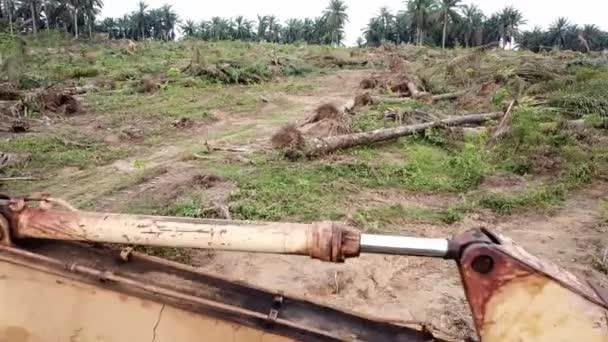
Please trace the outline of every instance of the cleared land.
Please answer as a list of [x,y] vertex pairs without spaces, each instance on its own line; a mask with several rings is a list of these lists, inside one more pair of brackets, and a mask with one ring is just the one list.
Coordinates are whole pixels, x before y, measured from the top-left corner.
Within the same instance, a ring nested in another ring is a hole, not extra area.
[[[346,222],[368,232],[443,237],[474,227],[486,226],[510,236],[532,252],[606,285],[608,216],[607,189],[608,142],[605,129],[608,110],[608,62],[605,57],[566,52],[542,54],[485,50],[453,50],[444,52],[410,46],[357,49],[248,43],[142,43],[133,48],[122,42],[80,43],[49,35],[21,45],[4,37],[3,50],[22,56],[2,87],[0,150],[9,162],[0,168],[0,178],[30,177],[34,180],[1,180],[0,191],[13,194],[43,192],[64,198],[80,209],[197,217],[223,217],[227,211],[233,219],[292,221],[336,220]],[[316,301],[388,319],[426,322],[461,338],[471,333],[470,319],[455,265],[441,261],[416,258],[365,256],[342,265],[330,265],[302,258],[168,249],[142,249],[147,252],[195,265],[201,269]],[[457,115],[506,111],[513,102],[508,118],[473,127],[435,127],[420,134],[307,158],[292,143],[277,149],[271,137],[290,123],[309,139],[431,121]],[[78,103],[72,112],[70,102],[31,100],[41,92],[66,93],[69,89]],[[333,103],[339,115],[306,130],[321,105]],[[407,82],[432,95],[457,94],[446,100],[413,96]],[[366,93],[370,98],[344,113],[340,107]]]

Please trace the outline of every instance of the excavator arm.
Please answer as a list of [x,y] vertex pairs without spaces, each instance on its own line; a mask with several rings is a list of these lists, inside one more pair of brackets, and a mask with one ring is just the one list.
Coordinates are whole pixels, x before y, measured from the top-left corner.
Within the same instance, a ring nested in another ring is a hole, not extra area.
[[[86,315],[72,317],[83,327],[78,334],[108,336],[101,341],[138,341],[150,331],[142,321],[151,314],[134,303],[138,301],[166,311],[164,320],[153,321],[154,341],[171,340],[216,340],[265,341],[297,340],[306,341],[419,341],[442,340],[427,328],[400,325],[323,306],[301,299],[270,292],[198,272],[189,267],[138,254],[117,256],[117,252],[109,253],[106,244],[157,246],[303,255],[328,262],[343,262],[364,253],[433,257],[456,261],[480,341],[608,341],[608,298],[600,288],[582,280],[548,262],[535,257],[507,238],[485,229],[474,229],[447,239],[437,239],[365,234],[346,226],[330,222],[308,224],[232,221],[129,215],[78,211],[62,201],[46,197],[12,198],[0,196],[0,298],[5,305],[5,313],[0,315],[0,342],[5,331],[22,336],[67,335],[75,325],[67,322],[68,332],[39,320],[28,322],[28,313],[42,311],[51,316],[70,316],[75,309],[93,314],[97,311],[126,312],[141,325],[125,323],[126,318],[97,321]],[[44,302],[45,307],[31,308],[37,304],[31,298]],[[40,297],[41,291],[53,292],[57,295]],[[30,202],[39,202],[40,206],[32,207]],[[97,248],[85,243],[96,243]],[[91,291],[80,291],[84,286]]]

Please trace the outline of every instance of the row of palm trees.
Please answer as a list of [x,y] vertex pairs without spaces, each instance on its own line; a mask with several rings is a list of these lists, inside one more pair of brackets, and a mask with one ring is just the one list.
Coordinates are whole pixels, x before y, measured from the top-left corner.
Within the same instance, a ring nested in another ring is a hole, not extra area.
[[501,11],[488,17],[475,4],[467,5],[462,4],[462,0],[411,0],[407,2],[407,8],[393,15],[385,6],[381,8],[379,14],[371,19],[363,33],[364,40],[360,40],[360,44],[364,44],[368,46],[377,46],[385,42],[393,42],[397,44],[407,42],[422,45],[440,46],[444,48],[460,45],[467,47],[475,46],[500,41],[505,45],[509,44],[518,33],[519,26],[525,23],[522,12],[510,6],[506,7]]
[[265,41],[281,43],[293,43],[299,41],[305,41],[312,44],[329,44],[340,45],[344,39],[344,26],[348,20],[347,9],[344,0],[330,0],[327,7],[318,18],[290,19],[282,25],[275,15],[258,16],[256,21],[251,21],[242,16],[231,18],[214,17],[199,23],[189,20],[182,23],[171,5],[164,5],[159,8],[150,8],[143,0],[139,2],[135,11],[118,18],[107,17],[100,22],[96,20],[103,5],[102,0],[0,0],[0,32],[5,25],[10,32],[29,33],[35,34],[41,29],[61,29],[78,37],[80,32],[86,30],[90,36],[95,32],[105,32],[111,38],[141,40],[145,39],[172,40],[176,38],[176,30],[179,26],[185,38],[197,38],[207,40],[226,40]]
[[340,45],[344,39],[344,27],[349,18],[346,13],[347,7],[343,0],[330,0],[328,6],[318,18],[289,19],[282,25],[275,15],[257,16],[256,20],[251,21],[241,16],[230,18],[212,17],[210,21],[204,20],[198,23],[188,19],[180,26],[185,38],[195,38],[212,41],[223,40],[261,41],[280,43],[294,43],[300,41],[304,41],[311,44],[327,44]]
[[545,49],[565,49],[587,51],[608,49],[608,34],[594,25],[581,26],[570,24],[566,18],[560,17],[546,30],[536,27],[529,31],[520,32],[519,27],[526,23],[522,13],[510,5],[488,17],[475,5],[464,5],[461,0],[409,0],[406,9],[395,14],[391,13],[386,7],[382,7],[377,15],[370,20],[359,41],[359,45],[378,46],[385,42],[392,42],[396,44],[407,42],[422,45],[441,46],[442,48],[458,46],[472,47],[497,42],[508,48],[515,40],[519,47],[537,51]]
[[542,50],[555,49],[565,49],[584,52],[597,51],[608,49],[608,32],[603,31],[595,25],[590,24],[582,26],[571,24],[565,17],[559,17],[547,30],[543,30],[538,26],[529,31],[522,32],[518,39],[519,45],[523,48],[537,52]]
[[[281,43],[291,43],[302,41],[312,44],[325,44],[340,45],[344,39],[344,26],[348,22],[347,7],[344,0],[330,0],[324,11],[317,18],[290,19],[282,23],[273,15],[259,16],[254,20],[249,20],[242,16],[231,18],[214,17],[197,23],[191,20],[181,21],[171,5],[164,5],[159,8],[151,8],[142,0],[135,11],[118,18],[107,18],[97,22],[104,0],[0,0],[0,32],[4,29],[13,32],[36,34],[40,30],[62,30],[77,37],[84,32],[90,36],[95,32],[106,32],[110,38],[141,40],[145,39],[172,40],[176,38],[176,28],[181,29],[183,37],[213,41],[222,40],[262,41]],[[461,0],[407,0],[404,10],[393,14],[386,7],[382,7],[377,15],[371,18],[358,42],[359,46],[378,46],[385,42],[438,46],[444,48],[458,46],[472,47],[497,42],[507,46],[515,39],[520,47],[536,51],[547,49],[566,49],[584,51],[608,49],[608,34],[594,25],[579,26],[570,23],[566,18],[560,17],[546,30],[536,27],[531,30],[521,32],[519,28],[525,21],[522,12],[510,6],[487,17],[476,5],[463,5]]]
[[0,30],[3,26],[12,34],[17,32],[26,33],[30,32],[36,35],[39,30],[61,30],[72,33],[78,37],[81,32],[87,32],[90,37],[96,29],[96,20],[101,11],[103,4],[102,0],[0,0]]
[[104,18],[98,27],[99,31],[107,33],[110,39],[125,39],[142,40],[146,39],[167,40],[174,40],[176,37],[176,27],[180,21],[179,17],[171,5],[166,4],[158,8],[150,8],[144,1],[140,1],[135,11],[118,18],[114,18],[110,17]]

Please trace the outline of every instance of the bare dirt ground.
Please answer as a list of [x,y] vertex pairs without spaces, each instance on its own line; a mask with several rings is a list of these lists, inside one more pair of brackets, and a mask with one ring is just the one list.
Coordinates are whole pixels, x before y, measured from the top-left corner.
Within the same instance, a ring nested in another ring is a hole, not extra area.
[[[327,264],[301,257],[231,253],[197,252],[191,262],[203,271],[217,274],[274,291],[303,296],[313,301],[389,320],[430,322],[440,329],[461,337],[471,333],[471,322],[456,266],[449,262],[431,259],[368,255],[341,265]],[[206,140],[211,146],[236,146],[247,149],[260,149],[265,147],[271,132],[286,122],[301,120],[320,103],[331,101],[347,101],[357,90],[358,82],[368,75],[370,71],[358,70],[316,77],[313,81],[315,89],[314,95],[270,93],[264,95],[269,101],[258,112],[236,117],[223,113],[215,113],[218,120],[211,124],[166,141],[141,155],[96,168],[84,170],[66,170],[44,191],[62,196],[76,205],[86,203],[97,210],[120,211],[131,201],[145,197],[170,201],[175,197],[174,191],[181,186],[191,184],[193,177],[201,173],[201,161],[190,157],[203,149]],[[467,229],[484,226],[509,236],[532,252],[572,271],[605,283],[606,279],[591,268],[593,253],[608,243],[606,228],[597,224],[600,200],[608,194],[608,183],[596,183],[568,198],[558,211],[551,213],[531,213],[504,218],[488,213],[473,214],[456,225],[438,225],[402,223],[399,233],[430,237],[446,237]],[[428,195],[386,190],[353,195],[353,203],[421,203],[432,208],[446,205],[455,195]],[[223,201],[235,188],[234,184],[224,183],[206,193],[218,201]],[[497,191],[507,191],[520,185],[515,181],[487,186]],[[133,164],[138,159],[151,171],[143,176],[137,176]],[[234,158],[239,156],[229,152],[216,152],[210,158]]]
[[[451,262],[423,258],[364,255],[357,259],[349,260],[343,265],[328,264],[304,258],[233,253],[205,253],[195,260],[195,265],[204,270],[277,291],[296,294],[317,302],[324,303],[384,319],[427,322],[440,329],[462,337],[472,333],[472,323],[456,266]],[[487,227],[512,238],[533,253],[577,274],[607,284],[606,278],[590,268],[593,252],[600,246],[605,246],[608,241],[605,229],[597,225],[598,202],[608,194],[608,183],[597,183],[578,193],[564,203],[563,208],[552,214],[528,214],[503,220],[489,215],[475,215],[456,225],[444,226],[405,224],[401,233],[415,236],[446,237],[458,232],[477,227]]]

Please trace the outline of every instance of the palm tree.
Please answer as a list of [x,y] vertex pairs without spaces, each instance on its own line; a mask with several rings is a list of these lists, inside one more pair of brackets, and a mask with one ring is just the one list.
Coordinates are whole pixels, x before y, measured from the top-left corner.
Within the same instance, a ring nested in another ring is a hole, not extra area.
[[343,0],[330,0],[329,4],[325,10],[324,15],[326,22],[327,28],[331,37],[331,44],[340,45],[342,39],[343,29],[346,22],[348,22],[348,16],[346,12],[347,8]]
[[521,41],[519,42],[519,46],[523,48],[528,49],[534,52],[539,52],[543,45],[545,44],[546,36],[542,29],[538,26],[535,26],[532,31],[526,31],[522,33],[521,37]]
[[372,17],[369,22],[366,29],[364,29],[363,33],[365,37],[366,45],[368,46],[372,46],[376,47],[381,45],[383,38],[383,29],[384,31],[383,25],[381,21],[378,17]]
[[13,10],[12,1],[10,0],[4,0],[4,4],[8,17],[9,27],[9,31],[12,36],[13,34],[13,27],[12,14]]
[[384,6],[380,8],[379,14],[377,17],[380,23],[382,31],[382,35],[383,39],[388,40],[394,40],[393,37],[395,21],[395,17],[390,12],[387,7]]
[[92,37],[93,26],[95,22],[96,17],[101,11],[103,4],[102,0],[83,0],[83,10],[87,25],[89,33],[89,37]]
[[553,45],[558,49],[565,45],[566,41],[566,35],[568,31],[570,25],[568,20],[564,17],[559,17],[550,27],[548,31]]
[[600,41],[603,34],[601,30],[595,25],[591,24],[592,25],[584,25],[580,33],[579,38],[580,42],[585,46],[587,52],[591,51],[595,46],[599,45],[599,41]]
[[191,20],[186,20],[185,24],[181,25],[180,28],[187,39],[195,36],[196,32],[196,24]]
[[211,35],[211,23],[212,22],[203,20],[199,25],[198,34],[202,40],[211,40],[212,36]]
[[179,18],[177,14],[173,9],[171,5],[165,4],[160,9],[160,14],[162,22],[161,27],[163,34],[163,40],[174,40],[175,36],[175,26],[179,23]]
[[100,26],[102,31],[108,33],[108,37],[111,39],[116,38],[117,36],[115,32],[116,30],[117,24],[114,18],[108,17],[101,22]]
[[144,40],[145,36],[146,20],[145,20],[148,7],[144,0],[140,0],[138,4],[138,9],[134,16],[135,21],[141,35],[141,39]]
[[268,24],[268,18],[267,16],[263,16],[257,15],[257,34],[258,40],[265,40],[266,36],[266,32]]
[[458,21],[459,17],[458,12],[454,9],[459,7],[461,0],[441,0],[439,6],[440,4],[439,11],[440,9],[441,19],[443,24],[442,37],[442,49],[445,49],[447,32],[448,25],[449,21],[454,22]]
[[37,35],[38,22],[40,13],[39,11],[39,7],[38,0],[27,0],[29,4],[30,13],[31,15],[32,27],[32,31],[33,35]]
[[116,23],[118,28],[120,37],[124,39],[127,38],[130,25],[130,20],[128,16],[124,14],[124,16],[118,19],[117,19]]
[[304,24],[302,20],[298,19],[290,19],[286,21],[286,25],[284,29],[283,42],[288,43],[294,43],[303,39],[303,32]]
[[519,26],[526,23],[521,12],[513,7],[509,6],[503,9],[499,14],[499,20],[501,32],[501,38],[503,42],[503,47],[507,47],[507,42],[511,42],[517,33]]
[[271,16],[266,16],[266,20],[267,30],[266,34],[267,36],[267,40],[271,42],[278,42],[280,34],[280,26],[278,22],[278,19],[273,15],[269,15]]
[[409,29],[411,25],[410,19],[408,13],[405,11],[399,11],[395,17],[395,25],[396,43],[399,44],[410,41],[411,39],[411,33]]
[[436,5],[435,0],[409,0],[407,4],[408,8],[408,13],[411,19],[412,26],[415,30],[416,44],[420,46],[423,44],[426,32],[430,27],[432,23],[431,16],[435,9]]
[[252,27],[251,22],[246,19],[242,16],[237,16],[234,21],[235,25],[235,39],[242,40],[249,40],[252,34],[251,29]]
[[478,38],[474,43],[473,41],[473,35],[479,33],[483,29],[484,15],[482,11],[475,5],[463,5],[462,8],[463,21],[464,41],[466,47],[473,46],[482,44],[481,43]]

